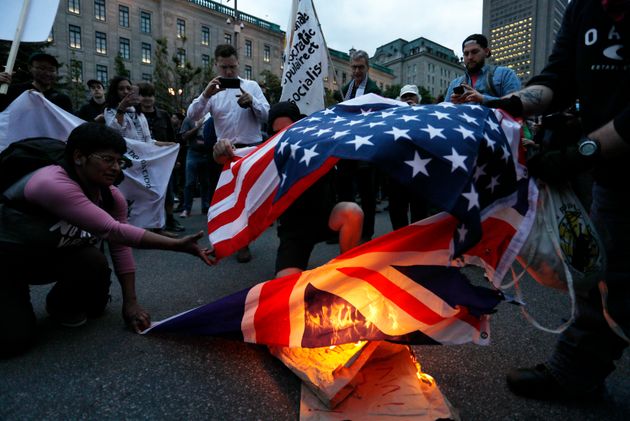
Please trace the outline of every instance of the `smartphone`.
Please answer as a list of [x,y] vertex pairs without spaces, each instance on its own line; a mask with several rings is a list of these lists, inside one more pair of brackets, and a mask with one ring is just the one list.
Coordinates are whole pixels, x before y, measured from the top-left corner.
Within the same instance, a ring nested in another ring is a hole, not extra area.
[[220,87],[223,89],[236,89],[240,88],[240,79],[238,78],[226,78],[220,77],[219,79]]
[[453,93],[457,95],[461,95],[463,94],[465,90],[463,86],[460,85],[453,88]]

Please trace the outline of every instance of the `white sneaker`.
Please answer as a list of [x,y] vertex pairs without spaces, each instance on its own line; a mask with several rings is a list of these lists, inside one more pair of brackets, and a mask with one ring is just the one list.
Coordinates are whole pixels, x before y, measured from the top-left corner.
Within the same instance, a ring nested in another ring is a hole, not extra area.
[[185,218],[189,217],[190,214],[189,211],[185,210],[181,212],[180,217],[181,218]]

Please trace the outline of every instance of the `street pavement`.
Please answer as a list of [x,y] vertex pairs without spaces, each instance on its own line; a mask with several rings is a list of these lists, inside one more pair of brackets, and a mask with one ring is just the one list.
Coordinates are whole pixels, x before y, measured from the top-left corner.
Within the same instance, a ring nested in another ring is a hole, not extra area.
[[[169,335],[137,335],[126,330],[120,315],[121,298],[119,289],[113,279],[112,300],[106,315],[80,328],[70,329],[58,327],[45,315],[44,302],[49,286],[32,287],[32,299],[41,330],[39,344],[26,355],[0,362],[0,420],[297,420],[299,413],[300,382],[283,364],[270,355],[266,347],[218,338]],[[601,402],[551,403],[518,398],[508,392],[504,374],[512,367],[533,365],[544,360],[553,348],[557,336],[534,329],[525,319],[517,306],[502,302],[492,320],[491,346],[413,346],[424,371],[432,375],[444,394],[464,420],[630,420],[630,352],[626,352],[607,382],[608,396]],[[136,250],[138,298],[156,321],[196,306],[207,303],[272,277],[277,243],[274,225],[252,244],[253,261],[241,265],[231,256],[210,269],[191,256],[164,251]],[[569,314],[568,297],[564,294],[537,286],[532,280],[525,280],[523,288],[529,311],[545,325],[559,325]],[[320,265],[336,255],[338,246],[321,244],[315,249],[311,265]],[[183,221],[188,233],[204,229],[205,219],[196,203],[193,216]],[[377,234],[386,233],[390,227],[386,212],[377,213]],[[479,273],[470,271],[476,282],[484,282]]]

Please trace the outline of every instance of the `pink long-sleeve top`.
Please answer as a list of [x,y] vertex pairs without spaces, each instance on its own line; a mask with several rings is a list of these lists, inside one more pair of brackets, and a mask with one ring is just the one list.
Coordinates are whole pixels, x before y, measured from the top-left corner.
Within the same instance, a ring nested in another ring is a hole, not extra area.
[[101,208],[87,197],[77,182],[70,178],[64,169],[60,166],[52,165],[43,168],[34,173],[24,187],[24,197],[27,202],[40,206],[62,220],[58,223],[60,231],[71,232],[74,226],[84,233],[75,233],[75,237],[91,235],[108,241],[116,274],[135,273],[135,264],[130,246],[138,246],[145,231],[146,230],[127,224],[127,206],[125,198],[115,186],[110,187],[113,198],[113,205],[109,212]]

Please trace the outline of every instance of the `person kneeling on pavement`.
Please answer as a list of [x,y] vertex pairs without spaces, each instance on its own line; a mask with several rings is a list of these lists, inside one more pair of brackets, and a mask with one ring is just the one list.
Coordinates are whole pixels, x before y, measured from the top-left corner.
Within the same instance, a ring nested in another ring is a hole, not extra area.
[[128,162],[122,158],[127,149],[124,138],[110,128],[94,123],[84,123],[70,133],[65,150],[65,161],[63,165],[48,165],[28,174],[5,190],[0,205],[0,266],[3,272],[0,288],[0,356],[6,357],[22,353],[32,345],[36,336],[36,317],[30,300],[29,285],[55,283],[46,298],[46,309],[51,318],[63,325],[71,327],[85,324],[88,319],[102,315],[109,300],[110,277],[111,273],[107,259],[103,252],[103,239],[108,242],[114,269],[122,289],[122,315],[128,327],[139,333],[150,326],[150,315],[137,301],[135,289],[135,268],[131,247],[169,250],[187,253],[198,257],[210,266],[214,261],[211,249],[201,247],[196,243],[203,235],[203,231],[176,240],[127,224],[127,204],[122,194],[113,184],[121,175],[121,170]]

